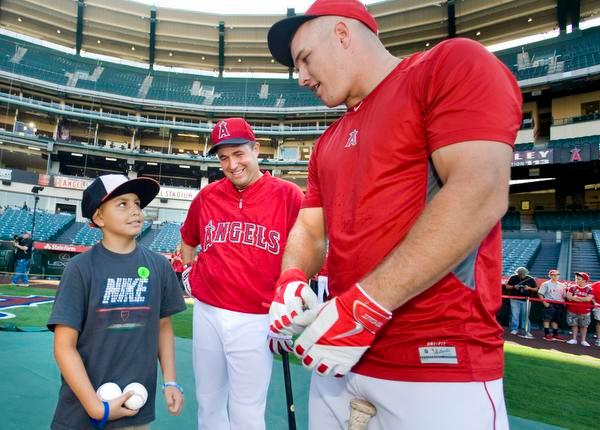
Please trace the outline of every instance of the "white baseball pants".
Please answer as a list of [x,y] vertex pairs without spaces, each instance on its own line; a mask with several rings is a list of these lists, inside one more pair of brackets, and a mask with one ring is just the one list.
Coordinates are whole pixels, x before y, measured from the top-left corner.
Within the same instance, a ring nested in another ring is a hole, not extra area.
[[502,379],[487,382],[443,383],[407,382],[384,380],[351,373],[342,378],[322,377],[313,373],[311,381],[309,401],[309,430],[336,429],[347,429],[350,412],[350,401],[355,398],[368,400],[376,407],[377,413],[369,422],[367,430],[466,430],[509,430],[508,419],[504,400]]
[[269,324],[268,315],[247,314],[217,308],[195,300],[193,315],[193,360],[198,408],[198,430],[264,430],[267,393],[271,375],[273,356],[268,348],[267,339]]

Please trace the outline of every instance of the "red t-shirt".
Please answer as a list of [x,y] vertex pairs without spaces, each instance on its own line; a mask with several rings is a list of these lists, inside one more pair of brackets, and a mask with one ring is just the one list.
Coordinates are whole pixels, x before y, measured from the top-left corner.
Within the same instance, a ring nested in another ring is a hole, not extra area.
[[[430,157],[439,148],[463,141],[488,140],[513,145],[521,122],[521,95],[517,83],[507,68],[481,45],[466,39],[454,39],[442,43],[427,52],[416,54],[404,60],[361,102],[330,127],[318,141],[310,161],[307,193],[302,207],[323,207],[329,242],[328,272],[330,293],[335,297],[366,276],[403,240],[439,186]],[[498,224],[464,263],[433,286],[395,311],[393,319],[378,335],[373,345],[352,371],[383,379],[414,381],[481,381],[501,378],[503,374],[502,330],[494,317],[501,304],[501,230]]]
[[180,252],[176,252],[172,254],[171,259],[171,266],[174,271],[180,273],[178,272],[183,272],[184,268],[184,267]]
[[[567,301],[566,309],[569,311],[576,314],[584,315],[589,313],[593,306],[591,302],[571,302]],[[594,293],[592,289],[588,284],[582,287],[576,285],[571,285],[567,290],[567,292],[576,297],[586,297]]]
[[188,245],[194,247],[200,244],[202,248],[191,274],[192,294],[199,300],[212,306],[239,312],[258,314],[268,313],[268,307],[273,298],[275,285],[281,270],[281,262],[288,234],[297,217],[302,197],[301,189],[293,183],[272,177],[269,173],[265,173],[260,179],[240,193],[226,177],[203,188],[192,202],[185,222],[181,229],[182,240]]

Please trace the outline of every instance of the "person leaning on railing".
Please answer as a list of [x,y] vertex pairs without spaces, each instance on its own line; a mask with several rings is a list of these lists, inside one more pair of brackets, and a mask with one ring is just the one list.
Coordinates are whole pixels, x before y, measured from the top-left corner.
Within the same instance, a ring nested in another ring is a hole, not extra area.
[[[544,331],[544,335],[543,339],[547,341],[554,341],[565,342],[566,340],[559,335],[558,327],[564,313],[564,305],[560,303],[552,303],[547,301],[543,301],[544,308],[542,316]],[[564,301],[566,289],[566,285],[559,281],[560,272],[555,269],[551,269],[548,274],[551,279],[544,282],[538,291],[538,296],[542,299],[560,302]],[[552,327],[552,335],[550,332],[550,324]]]

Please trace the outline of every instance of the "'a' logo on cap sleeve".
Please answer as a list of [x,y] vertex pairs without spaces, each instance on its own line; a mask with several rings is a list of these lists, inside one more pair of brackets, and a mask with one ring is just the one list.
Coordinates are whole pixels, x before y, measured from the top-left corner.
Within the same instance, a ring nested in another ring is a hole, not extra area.
[[219,130],[218,139],[220,140],[226,137],[230,137],[230,133],[228,129],[227,124],[225,121],[222,121],[218,123]]

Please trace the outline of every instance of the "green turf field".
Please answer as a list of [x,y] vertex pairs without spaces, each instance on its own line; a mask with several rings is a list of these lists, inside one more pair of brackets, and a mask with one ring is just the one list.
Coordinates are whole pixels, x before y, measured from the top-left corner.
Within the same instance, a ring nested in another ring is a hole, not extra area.
[[[508,410],[510,415],[573,429],[589,430],[598,428],[598,387],[600,387],[600,360],[554,351],[540,350],[509,343],[505,345],[505,392]],[[10,309],[6,311],[15,314],[16,318],[0,320],[0,327],[45,327],[52,304],[43,304],[34,307]],[[176,336],[183,338],[192,338],[192,306],[188,303],[187,310],[173,317],[173,323]],[[23,295],[33,294],[47,296],[54,294],[54,290],[4,286],[0,286],[0,294]],[[293,357],[294,362],[299,362]]]

